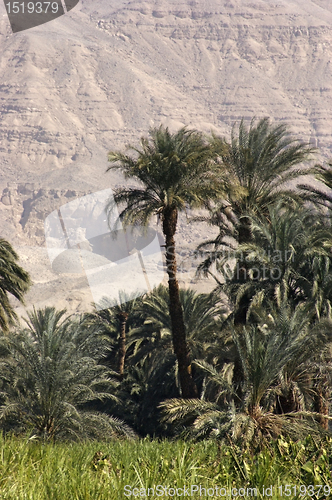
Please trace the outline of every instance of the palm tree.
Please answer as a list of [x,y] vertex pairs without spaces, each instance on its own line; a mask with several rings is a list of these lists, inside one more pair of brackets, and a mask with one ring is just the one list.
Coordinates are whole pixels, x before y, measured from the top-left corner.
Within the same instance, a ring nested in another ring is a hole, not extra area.
[[[236,296],[235,302],[238,303],[243,293],[250,297],[251,304],[248,310],[247,318],[259,303],[266,310],[268,301],[278,298],[280,291],[287,292],[287,303],[294,308],[301,306],[309,307],[312,312],[310,319],[311,325],[325,317],[331,317],[332,285],[331,260],[332,234],[317,211],[300,207],[286,208],[282,209],[281,204],[269,207],[269,222],[252,218],[254,243],[240,246],[241,251],[246,253],[250,261],[247,266],[260,275],[260,279],[250,279],[244,284],[230,283],[226,286],[231,296]],[[330,381],[330,369],[329,352],[319,353],[315,363],[316,371],[311,373],[311,380],[316,379],[314,395],[314,410],[320,414],[329,415]],[[288,381],[279,399],[281,408],[293,408],[299,405],[297,395],[301,394],[298,383],[289,382],[292,378],[289,373],[283,380]],[[325,417],[317,418],[328,429],[328,421]],[[295,364],[297,369],[299,365],[298,359]],[[278,249],[277,259],[275,249]]]
[[[302,207],[296,203],[289,207],[284,207],[282,199],[275,204],[268,207],[267,218],[263,219],[257,216],[250,216],[252,236],[252,241],[247,244],[243,244],[234,250],[234,257],[240,260],[245,259],[247,270],[247,279],[245,283],[239,282],[236,276],[228,273],[226,260],[219,260],[219,269],[222,273],[225,283],[219,285],[232,301],[235,311],[243,296],[247,297],[253,305],[258,298],[261,303],[274,299],[277,288],[283,283],[288,291],[288,298],[294,306],[303,301],[310,301],[318,319],[329,311],[332,298],[331,291],[332,277],[329,270],[331,258],[332,236],[322,220],[319,213],[311,209]],[[248,306],[247,315],[250,311]]]
[[314,202],[317,206],[322,207],[328,207],[330,211],[332,207],[332,198],[331,194],[332,184],[332,161],[328,161],[326,165],[316,165],[312,171],[313,174],[316,181],[319,181],[320,185],[316,185],[312,183],[308,184],[300,184],[297,186],[300,190],[301,194],[304,198]]
[[115,399],[114,392],[117,384],[108,369],[98,362],[107,354],[107,343],[96,329],[82,327],[79,321],[65,318],[66,310],[56,311],[53,307],[28,313],[27,328],[16,331],[10,337],[6,336],[1,337],[2,352],[7,351],[7,355],[1,359],[0,368],[2,387],[2,403],[0,407],[0,425],[6,430],[12,429],[23,432],[30,430],[32,434],[45,439],[52,440],[63,438],[110,437],[115,434],[133,434],[125,424],[107,415],[88,410],[88,406],[96,400]]
[[247,215],[257,214],[265,214],[268,206],[282,196],[300,200],[299,196],[285,184],[307,173],[311,173],[312,169],[292,168],[308,160],[314,149],[291,137],[285,125],[272,125],[268,118],[263,118],[256,124],[253,119],[248,130],[242,120],[236,135],[234,126],[230,144],[225,139],[215,136],[213,138],[213,146],[227,168],[229,176],[228,184],[225,188],[228,194],[224,202],[228,203],[222,210],[227,212],[231,211],[237,220],[237,237],[239,244],[251,242],[251,225]]
[[[267,217],[267,210],[270,205],[281,197],[285,200],[301,199],[295,191],[290,189],[287,183],[292,180],[312,171],[308,168],[293,168],[309,159],[313,149],[291,137],[285,125],[272,125],[268,118],[264,118],[255,123],[253,119],[248,129],[242,119],[237,131],[233,129],[230,143],[224,138],[213,136],[212,145],[228,173],[228,180],[224,187],[226,195],[217,208],[213,207],[210,219],[210,223],[219,227],[220,233],[216,239],[207,243],[203,246],[212,245],[216,252],[220,248],[228,250],[230,244],[224,236],[234,236],[239,244],[249,244],[252,240],[252,226],[250,217],[254,214],[263,217]],[[244,324],[248,301],[244,296],[236,316],[236,322]],[[244,283],[248,274],[245,260],[239,262],[236,272],[238,281]],[[207,271],[212,262],[211,257],[205,261],[201,269]]]
[[29,274],[20,267],[17,262],[19,258],[17,254],[9,243],[5,239],[0,239],[0,327],[4,332],[8,331],[10,325],[12,325],[17,318],[14,310],[9,300],[8,294],[12,295],[23,304],[24,304],[23,296],[28,290],[31,284]]
[[[225,283],[220,283],[219,287],[226,293],[233,305],[234,313],[228,317],[228,323],[232,322],[244,296],[249,303],[246,312],[245,323],[258,321],[257,305],[264,311],[270,308],[269,302],[276,300],[282,289],[287,295],[287,301],[294,309],[298,305],[307,303],[313,312],[310,320],[312,324],[324,317],[331,317],[332,285],[331,260],[331,250],[332,244],[331,233],[317,210],[306,208],[294,202],[292,206],[284,207],[282,199],[276,203],[268,207],[266,219],[256,215],[250,216],[252,231],[252,242],[238,246],[234,251],[234,256],[239,255],[239,260],[245,256],[247,269],[247,279],[243,284],[227,272],[226,261],[219,260],[219,270],[223,272]],[[320,367],[316,375],[312,372],[312,380],[316,378],[316,387],[314,401],[314,408],[317,413],[328,415],[330,391],[328,380],[330,380],[330,364],[327,359],[327,353],[323,353],[321,361],[316,361],[316,367]],[[283,379],[289,383],[285,383],[279,398],[281,411],[299,406],[299,383],[291,383],[288,375]],[[322,417],[318,417],[327,428],[328,421]],[[236,367],[239,362],[235,357]]]
[[124,420],[142,436],[165,436],[165,426],[161,424],[159,407],[160,402],[168,398],[179,396],[179,388],[177,383],[176,368],[176,359],[174,354],[171,349],[157,350],[151,355],[139,361],[133,365],[129,365],[127,369],[126,376],[121,384],[118,395],[122,403],[111,408],[111,413]]
[[169,289],[169,307],[172,326],[173,349],[177,359],[182,394],[184,398],[197,397],[197,389],[192,379],[190,358],[186,341],[186,334],[179,294],[175,248],[175,235],[177,227],[178,213],[189,207],[202,206],[219,195],[221,191],[220,169],[217,169],[212,159],[211,148],[205,142],[201,133],[183,128],[173,134],[162,126],[150,130],[150,138],[141,138],[141,148],[128,148],[134,151],[135,157],[119,152],[110,152],[108,159],[113,165],[106,170],[121,168],[126,178],[138,181],[137,187],[121,188],[115,192],[113,201],[108,204],[107,211],[110,216],[116,204],[127,204],[119,216],[125,225],[134,224],[142,224],[146,226],[154,214],[161,218],[166,250],[166,265]]
[[[233,338],[241,364],[243,375],[243,397],[239,398],[233,383],[234,362],[227,363],[219,370],[203,361],[195,361],[206,374],[208,383],[218,387],[218,391],[210,392],[206,390],[200,401],[194,400],[173,399],[160,404],[165,413],[164,419],[170,423],[187,425],[186,435],[197,438],[209,437],[224,439],[229,435],[235,440],[254,443],[266,438],[276,438],[279,434],[289,435],[293,438],[305,437],[309,433],[318,434],[325,431],[314,421],[324,416],[311,411],[302,396],[303,386],[301,382],[306,382],[305,393],[313,395],[314,385],[308,385],[315,368],[316,356],[324,352],[331,341],[331,320],[323,320],[312,326],[312,315],[302,303],[293,312],[283,300],[279,308],[269,318],[266,314],[267,323],[233,328]],[[282,401],[294,404],[286,406],[280,412],[280,400],[283,395],[288,396]]]
[[[141,322],[139,326],[132,328],[128,337],[128,354],[126,376],[121,385],[120,394],[125,406],[117,408],[117,414],[121,419],[124,414],[126,420],[141,434],[159,435],[168,431],[160,422],[160,412],[157,406],[165,399],[179,396],[179,380],[176,359],[172,349],[172,328],[169,310],[169,297],[168,288],[160,284],[153,292],[146,294],[136,306],[135,311]],[[220,305],[220,298],[214,294],[199,294],[189,289],[180,289],[180,298],[183,311],[189,352],[192,359],[204,357],[209,349],[218,344],[220,329],[219,315],[223,310]],[[194,381],[199,385],[201,381],[201,373],[193,371]],[[115,413],[113,407],[110,413]]]
[[127,347],[127,334],[128,322],[132,323],[135,321],[136,309],[138,305],[137,293],[128,294],[124,291],[120,290],[118,300],[111,300],[106,297],[103,298],[98,305],[98,310],[85,316],[85,321],[98,326],[99,331],[107,335],[110,339],[117,354],[116,370],[119,375],[119,379],[122,380],[124,375],[125,362]]
[[[218,339],[220,330],[220,317],[224,312],[220,298],[217,294],[212,293],[208,294],[202,293],[197,293],[193,290],[189,289],[180,289],[179,293],[183,314],[189,351],[192,359],[201,358],[205,353],[206,347]],[[134,354],[131,360],[131,363],[143,358],[157,350],[165,350],[171,348],[172,342],[172,328],[171,319],[169,311],[169,294],[167,289],[164,285],[160,285],[151,293],[146,295],[140,304],[138,312],[144,321],[140,326],[132,330],[131,340],[131,344],[135,345]]]

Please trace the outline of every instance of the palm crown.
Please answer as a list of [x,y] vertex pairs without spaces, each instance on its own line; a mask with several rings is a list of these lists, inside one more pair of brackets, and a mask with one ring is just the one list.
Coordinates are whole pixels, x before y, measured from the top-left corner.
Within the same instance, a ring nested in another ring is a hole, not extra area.
[[264,212],[268,205],[276,200],[281,194],[296,197],[295,192],[286,187],[285,183],[297,178],[312,170],[293,167],[309,159],[314,149],[291,137],[285,125],[272,126],[268,118],[260,119],[256,125],[253,119],[248,130],[242,119],[237,134],[233,128],[230,144],[223,138],[214,136],[213,144],[227,169],[228,173],[227,197],[236,216],[240,217],[250,212]]
[[29,275],[25,270],[18,265],[18,256],[10,244],[5,239],[0,239],[0,328],[4,331],[8,331],[9,326],[13,324],[14,320],[17,318],[14,310],[9,300],[8,294],[12,295],[21,302],[24,303],[23,298],[30,286],[31,282]]
[[[115,165],[108,167],[107,171],[120,166],[125,178],[138,180],[141,187],[123,188],[116,191],[114,197],[114,204],[126,202],[127,206],[121,214],[121,219],[126,223],[136,223],[147,224],[150,220],[151,216],[157,214],[163,219],[167,208],[182,210],[188,206],[199,206],[216,194],[220,185],[220,181],[217,175],[217,168],[213,169],[211,148],[205,142],[201,133],[183,128],[173,135],[168,128],[161,127],[150,130],[151,142],[146,138],[141,138],[141,149],[128,147],[137,155],[137,159],[120,152],[109,152],[109,161]],[[111,202],[108,206],[109,213],[114,207]]]

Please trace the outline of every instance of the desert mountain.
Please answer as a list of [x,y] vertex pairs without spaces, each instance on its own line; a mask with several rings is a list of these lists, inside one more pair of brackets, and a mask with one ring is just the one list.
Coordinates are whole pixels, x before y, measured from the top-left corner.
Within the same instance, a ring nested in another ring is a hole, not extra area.
[[[212,129],[228,137],[235,120],[269,116],[277,122],[287,123],[299,138],[318,147],[322,159],[331,157],[332,151],[332,5],[329,0],[134,0],[82,0],[75,9],[55,21],[23,32],[12,34],[4,6],[0,5],[0,207],[1,235],[11,241],[21,253],[23,265],[31,272],[35,285],[28,296],[28,304],[55,303],[81,311],[91,299],[84,274],[73,279],[72,275],[52,268],[45,248],[44,221],[51,212],[85,194],[124,183],[121,176],[105,174],[108,151],[137,141],[151,126],[163,123],[174,129],[185,124],[208,132]],[[212,232],[207,227],[189,228],[184,217],[179,228],[183,253]]]

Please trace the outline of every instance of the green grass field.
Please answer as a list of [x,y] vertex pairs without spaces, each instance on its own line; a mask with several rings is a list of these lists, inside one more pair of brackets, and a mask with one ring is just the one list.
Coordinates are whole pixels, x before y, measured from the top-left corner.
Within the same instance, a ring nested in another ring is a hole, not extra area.
[[[281,439],[254,455],[231,446],[218,448],[215,442],[209,441],[193,444],[180,441],[175,442],[142,440],[138,441],[117,441],[110,443],[94,442],[43,444],[25,438],[1,438],[0,479],[0,498],[10,500],[107,500],[131,498],[141,498],[146,488],[146,498],[222,498],[226,492],[228,498],[247,498],[254,495],[253,487],[257,488],[257,498],[306,498],[329,499],[328,488],[332,491],[331,470],[332,441],[328,440],[321,445],[308,438],[304,443],[294,443]],[[159,485],[168,488],[189,488],[189,492],[179,490],[177,495],[171,490],[156,490],[154,497],[149,489]],[[191,484],[211,489],[200,497],[198,492],[190,490]],[[281,491],[280,486],[289,484],[292,488],[291,495],[286,495],[290,490]],[[232,488],[238,488],[238,494],[229,495]],[[272,496],[266,488],[272,486]],[[313,485],[315,489],[308,490],[309,485]],[[326,487],[319,490],[319,484]],[[306,492],[311,494],[301,495]]]

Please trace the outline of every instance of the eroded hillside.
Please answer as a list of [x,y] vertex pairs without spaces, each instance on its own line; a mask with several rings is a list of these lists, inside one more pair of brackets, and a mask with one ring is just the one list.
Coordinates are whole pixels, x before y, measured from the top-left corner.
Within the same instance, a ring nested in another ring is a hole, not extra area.
[[[127,142],[135,143],[151,126],[163,123],[173,128],[186,124],[208,132],[212,130],[229,136],[232,124],[242,118],[269,116],[276,121],[287,123],[298,137],[318,147],[323,159],[330,157],[332,152],[332,7],[328,0],[263,0],[135,1],[83,0],[70,13],[46,25],[12,35],[2,3],[0,9],[0,219],[2,234],[29,256],[26,261],[36,281],[51,283],[50,269],[42,275],[41,265],[34,263],[34,255],[45,251],[43,236],[45,216],[67,201],[66,192],[75,193],[73,197],[123,183],[121,176],[105,174],[108,150],[123,147]],[[195,239],[184,218],[180,225],[181,243],[184,247],[192,246],[210,233],[207,228],[200,228]],[[59,290],[54,275],[52,290]],[[38,247],[35,252],[22,249]]]

